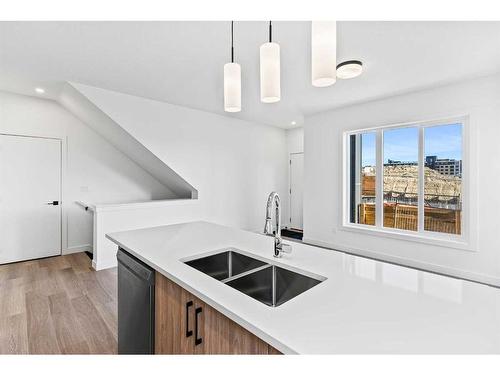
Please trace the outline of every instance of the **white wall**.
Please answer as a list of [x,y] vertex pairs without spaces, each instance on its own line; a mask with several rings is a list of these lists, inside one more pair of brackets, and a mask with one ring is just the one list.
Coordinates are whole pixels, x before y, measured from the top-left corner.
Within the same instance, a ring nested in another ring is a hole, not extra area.
[[63,139],[63,251],[67,252],[85,249],[92,245],[92,215],[74,203],[76,201],[105,202],[111,203],[116,202],[141,201],[153,199],[161,199],[175,197],[172,193],[150,175],[108,143],[91,129],[73,116],[54,101],[19,95],[4,92],[0,92],[0,133],[54,137]]
[[304,128],[300,127],[302,128],[297,128],[288,130],[286,131],[287,145],[288,154],[295,153],[299,153],[304,152]]
[[115,205],[99,205],[94,208],[94,248],[98,250],[94,253],[93,262],[93,267],[98,270],[117,266],[116,252],[117,254],[117,246],[105,237],[109,233],[148,227],[181,223],[191,221],[207,220],[200,208],[200,202],[196,199],[181,199],[179,200],[173,200],[150,202],[139,204]]
[[62,106],[101,136],[118,150],[128,157],[171,191],[179,198],[197,198],[197,191],[192,186],[130,134],[118,124],[111,119],[84,96],[70,83],[66,83],[63,88],[57,100]]
[[[499,149],[500,131],[500,76],[493,76],[462,83],[393,97],[344,108],[307,117],[305,123],[305,157],[304,226],[306,240],[327,246],[391,261],[500,285],[500,249],[497,236],[500,231],[500,222],[498,218],[500,175]],[[444,118],[458,115],[469,115],[470,136],[471,204],[472,215],[471,232],[477,238],[472,243],[473,252],[345,231],[341,227],[342,191],[341,173],[342,169],[342,131],[383,125]]]
[[[214,222],[250,230],[262,230],[265,218],[265,206],[268,194],[275,189],[284,197],[287,191],[287,144],[284,130],[259,124],[152,100],[78,84],[72,85],[112,119],[198,190],[200,212],[208,219]],[[287,217],[287,212],[283,212],[283,217]]]

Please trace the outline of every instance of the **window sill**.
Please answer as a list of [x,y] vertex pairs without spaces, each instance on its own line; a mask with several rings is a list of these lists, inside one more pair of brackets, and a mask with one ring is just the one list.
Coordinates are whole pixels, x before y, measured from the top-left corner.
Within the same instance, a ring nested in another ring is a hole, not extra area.
[[445,247],[470,252],[475,252],[476,250],[472,249],[470,243],[464,238],[453,239],[457,236],[435,233],[428,234],[429,232],[422,234],[418,232],[412,233],[405,231],[394,229],[379,228],[363,224],[341,224],[340,230],[365,234],[401,240],[423,243],[435,246]]

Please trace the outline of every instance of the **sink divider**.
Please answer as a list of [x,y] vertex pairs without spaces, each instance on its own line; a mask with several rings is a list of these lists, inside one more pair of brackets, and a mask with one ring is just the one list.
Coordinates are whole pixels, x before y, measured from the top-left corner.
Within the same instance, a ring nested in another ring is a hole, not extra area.
[[228,282],[235,280],[253,273],[266,269],[273,266],[274,265],[268,264],[266,264],[259,267],[243,272],[234,276],[231,276],[225,279],[219,281],[225,284]]

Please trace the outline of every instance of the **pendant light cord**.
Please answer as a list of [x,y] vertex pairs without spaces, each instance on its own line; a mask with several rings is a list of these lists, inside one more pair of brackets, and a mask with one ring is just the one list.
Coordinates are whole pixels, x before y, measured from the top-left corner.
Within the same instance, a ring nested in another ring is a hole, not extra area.
[[233,44],[234,38],[233,29],[233,25],[234,21],[231,21],[231,63],[234,63],[234,48]]
[[273,42],[272,41],[272,21],[269,21],[269,43]]

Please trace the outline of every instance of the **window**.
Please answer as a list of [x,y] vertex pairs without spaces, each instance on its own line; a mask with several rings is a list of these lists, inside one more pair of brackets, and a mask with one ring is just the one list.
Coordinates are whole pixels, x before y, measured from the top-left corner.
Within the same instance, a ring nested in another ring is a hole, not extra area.
[[345,133],[345,155],[346,171],[344,184],[346,201],[344,211],[344,223],[347,227],[415,236],[456,241],[463,239],[463,144],[464,118],[455,120],[384,127]]
[[368,132],[366,133],[352,134],[350,137],[351,157],[352,158],[351,165],[352,170],[351,177],[351,185],[353,188],[350,193],[352,205],[350,213],[350,222],[371,225],[375,225],[375,198],[376,176],[376,132]]
[[446,125],[424,127],[424,148],[425,152],[424,167],[424,229],[429,231],[461,235],[462,208],[462,123],[457,123]]
[[418,231],[418,161],[419,139],[419,130],[416,126],[396,129],[383,130],[383,156],[384,160],[383,169],[383,209],[384,211],[383,222],[384,227],[415,231]]

